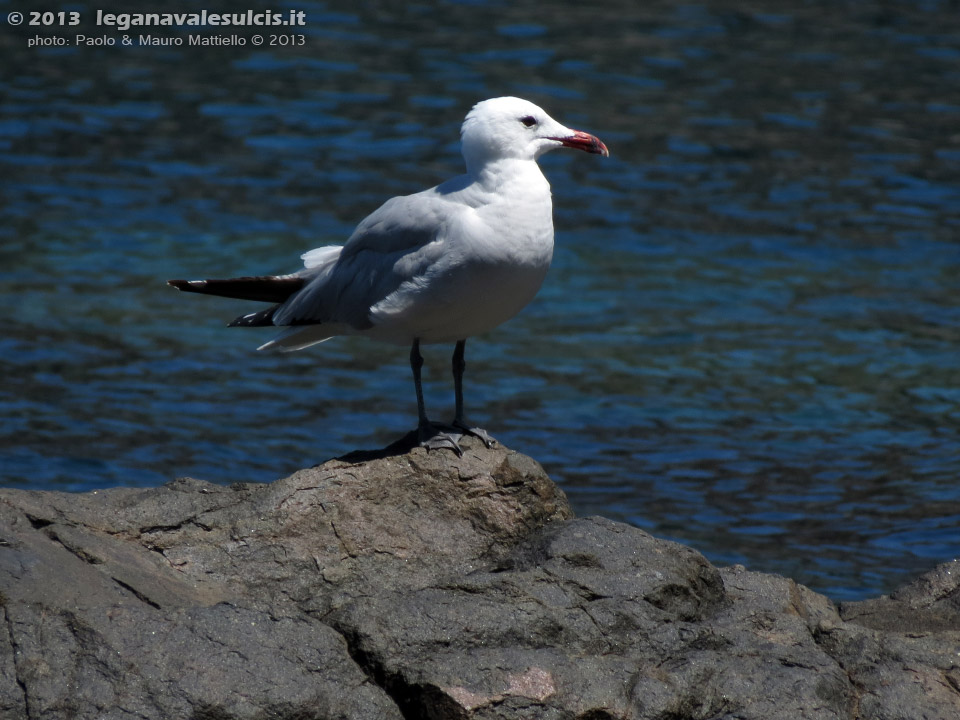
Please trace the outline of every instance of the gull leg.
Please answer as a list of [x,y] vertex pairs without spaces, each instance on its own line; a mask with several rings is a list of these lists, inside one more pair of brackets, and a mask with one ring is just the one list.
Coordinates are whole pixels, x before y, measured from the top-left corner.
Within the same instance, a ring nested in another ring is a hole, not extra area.
[[418,415],[418,425],[422,432],[424,426],[429,425],[429,421],[426,415],[421,380],[421,369],[424,361],[419,351],[419,338],[415,338],[412,345],[410,355],[410,363],[414,379],[417,403]]
[[462,456],[463,452],[458,443],[463,433],[448,432],[430,422],[426,414],[421,381],[421,370],[423,363],[423,359],[419,351],[419,338],[415,338],[412,345],[410,355],[410,362],[415,384],[418,414],[418,435],[421,447],[425,447],[429,450],[445,448],[453,450],[458,456]]
[[490,436],[486,430],[476,427],[472,427],[464,420],[462,380],[466,364],[464,358],[465,340],[460,340],[456,344],[452,360],[452,367],[455,385],[455,417],[453,423],[454,428],[481,439],[488,448],[493,447],[496,443],[495,439]]

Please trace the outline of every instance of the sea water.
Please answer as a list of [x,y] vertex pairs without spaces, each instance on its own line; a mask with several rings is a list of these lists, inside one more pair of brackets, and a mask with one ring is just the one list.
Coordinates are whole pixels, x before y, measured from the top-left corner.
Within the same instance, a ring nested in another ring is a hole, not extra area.
[[[406,349],[343,337],[294,355],[256,353],[271,332],[224,327],[257,304],[179,294],[164,280],[293,271],[306,249],[343,242],[357,222],[392,195],[415,192],[461,172],[457,128],[472,103],[512,93],[539,103],[566,125],[596,134],[610,146],[611,158],[558,150],[540,162],[555,191],[555,263],[537,299],[514,321],[467,343],[466,402],[469,416],[508,446],[537,458],[568,494],[578,515],[602,514],[694,546],[715,562],[783,573],[841,600],[882,593],[960,552],[960,94],[960,27],[945,3],[855,4],[827,8],[768,1],[760,13],[737,4],[583,3],[455,3],[427,6],[304,3],[303,45],[222,47],[33,47],[8,27],[0,84],[0,162],[3,168],[0,285],[4,321],[0,344],[0,483],[24,488],[81,491],[118,485],[152,486],[184,474],[219,482],[266,482],[357,448],[379,448],[413,428],[417,417]],[[425,391],[432,418],[452,417],[451,346],[426,346]]]

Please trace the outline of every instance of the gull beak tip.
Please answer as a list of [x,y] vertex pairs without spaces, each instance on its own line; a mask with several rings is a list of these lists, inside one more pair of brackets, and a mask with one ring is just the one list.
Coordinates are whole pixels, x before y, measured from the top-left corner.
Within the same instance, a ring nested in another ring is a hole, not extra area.
[[563,137],[549,138],[560,142],[565,147],[581,150],[593,154],[598,154],[604,157],[609,157],[610,153],[606,145],[594,135],[576,129],[571,136]]

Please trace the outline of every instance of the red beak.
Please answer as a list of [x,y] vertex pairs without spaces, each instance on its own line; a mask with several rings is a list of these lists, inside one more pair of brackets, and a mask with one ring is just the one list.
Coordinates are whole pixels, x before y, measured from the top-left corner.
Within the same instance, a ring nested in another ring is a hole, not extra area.
[[581,131],[574,131],[573,136],[565,137],[549,138],[561,142],[563,146],[582,150],[594,154],[599,154],[605,157],[609,157],[609,152],[604,143],[595,136]]

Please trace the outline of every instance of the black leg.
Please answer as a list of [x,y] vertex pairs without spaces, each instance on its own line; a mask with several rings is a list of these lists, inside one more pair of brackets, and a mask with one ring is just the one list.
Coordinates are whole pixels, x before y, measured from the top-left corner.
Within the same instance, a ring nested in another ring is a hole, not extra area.
[[455,417],[452,425],[457,429],[480,438],[488,448],[493,446],[496,442],[485,430],[475,427],[471,427],[464,418],[462,381],[466,364],[464,358],[465,340],[460,340],[456,344],[452,359],[452,367],[455,385]]
[[459,340],[456,344],[452,359],[452,369],[455,385],[455,414],[454,425],[461,425],[464,423],[463,416],[463,396],[462,383],[463,375],[466,365],[464,358],[465,340]]
[[419,338],[415,338],[412,345],[410,355],[410,363],[414,379],[417,403],[418,417],[418,426],[422,435],[424,427],[430,424],[426,415],[421,380],[421,369],[424,361],[419,351]]
[[419,351],[420,338],[415,338],[412,344],[410,355],[410,363],[413,374],[417,399],[418,421],[418,437],[421,446],[429,450],[445,448],[453,450],[460,457],[463,453],[458,443],[463,434],[450,428],[446,429],[433,425],[429,420],[426,414],[422,387],[421,374],[423,359]]

